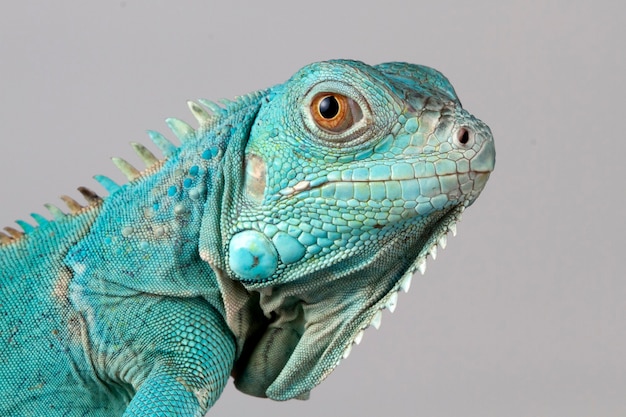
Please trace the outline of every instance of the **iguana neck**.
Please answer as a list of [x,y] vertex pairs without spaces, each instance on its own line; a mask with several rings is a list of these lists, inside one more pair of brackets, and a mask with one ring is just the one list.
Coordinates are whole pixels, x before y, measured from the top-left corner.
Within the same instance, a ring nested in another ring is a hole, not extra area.
[[[260,102],[260,94],[256,93],[230,103],[199,128],[181,137],[182,145],[165,160],[157,169],[121,186],[105,199],[97,219],[86,236],[72,248],[64,260],[73,272],[73,286],[79,293],[89,288],[108,295],[127,296],[139,293],[179,297],[203,297],[225,315],[224,303],[213,270],[199,255],[200,236],[207,234],[218,240],[220,235],[219,225],[205,222],[206,217],[215,218],[214,208],[228,195],[224,195],[224,159],[234,157],[246,143],[248,131]],[[233,173],[228,173],[232,181]]]

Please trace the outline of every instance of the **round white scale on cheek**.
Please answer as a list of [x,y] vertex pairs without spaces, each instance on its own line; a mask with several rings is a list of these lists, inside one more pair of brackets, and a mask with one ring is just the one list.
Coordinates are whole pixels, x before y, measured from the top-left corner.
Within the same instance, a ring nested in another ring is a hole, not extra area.
[[231,240],[229,246],[229,265],[232,271],[244,280],[263,280],[269,278],[276,271],[278,264],[278,253],[274,245],[263,233],[253,230],[245,230],[234,235]]
[[279,258],[285,264],[290,264],[298,261],[304,257],[306,249],[297,239],[284,232],[278,232],[271,240],[261,232],[253,230],[247,230],[235,234],[229,244],[229,266],[239,277],[245,280],[264,280],[273,275],[277,268]]

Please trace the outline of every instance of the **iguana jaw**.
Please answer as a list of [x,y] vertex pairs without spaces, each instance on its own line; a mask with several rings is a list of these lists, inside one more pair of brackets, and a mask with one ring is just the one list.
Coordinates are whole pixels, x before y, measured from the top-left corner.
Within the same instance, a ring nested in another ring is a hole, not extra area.
[[[261,296],[261,305],[267,316],[277,317],[260,340],[249,362],[237,377],[235,382],[239,390],[253,395],[264,396],[277,400],[306,397],[308,392],[328,376],[343,359],[348,357],[354,344],[359,344],[367,327],[379,328],[383,309],[394,310],[397,303],[399,290],[408,291],[413,273],[417,270],[424,274],[427,256],[436,257],[438,246],[445,247],[447,232],[456,233],[456,224],[469,201],[452,208],[429,226],[430,232],[427,237],[412,242],[413,250],[408,252],[414,259],[393,259],[399,245],[406,245],[405,238],[387,243],[388,250],[379,254],[361,269],[345,276],[329,278],[325,281],[320,277],[315,282],[327,282],[306,292],[298,282],[276,287]],[[391,259],[385,271],[370,266],[380,264],[379,257]],[[354,287],[346,292],[346,282],[354,282]]]

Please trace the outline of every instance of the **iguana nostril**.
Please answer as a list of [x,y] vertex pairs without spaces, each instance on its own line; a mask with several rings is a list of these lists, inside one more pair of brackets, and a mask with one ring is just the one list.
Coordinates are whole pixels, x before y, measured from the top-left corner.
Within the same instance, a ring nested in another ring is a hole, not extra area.
[[470,134],[468,130],[462,126],[457,133],[457,142],[463,145],[467,145],[469,143],[470,139]]

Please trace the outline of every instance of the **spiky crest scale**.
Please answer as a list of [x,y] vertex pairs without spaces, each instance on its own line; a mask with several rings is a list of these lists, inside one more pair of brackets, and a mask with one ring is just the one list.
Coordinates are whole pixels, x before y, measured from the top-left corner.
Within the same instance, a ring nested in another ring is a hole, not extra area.
[[44,206],[51,214],[54,220],[60,220],[66,217],[66,214],[59,208],[49,203],[45,203]]
[[99,175],[94,175],[93,178],[102,186],[103,186],[108,193],[111,194],[117,191],[121,188],[120,185],[110,178],[104,175],[98,174]]
[[0,244],[8,244],[14,241],[13,240],[13,239],[7,235],[2,232],[0,232]]
[[194,117],[195,117],[200,126],[207,124],[215,117],[206,111],[206,110],[196,103],[192,101],[188,101],[187,104]]
[[77,201],[70,197],[66,195],[62,195],[60,198],[67,206],[72,214],[75,214],[79,212],[83,209],[83,206],[77,202]]
[[16,222],[23,230],[25,234],[30,233],[34,231],[35,229],[36,228],[23,220],[16,220]]
[[214,102],[204,99],[198,99],[199,104],[200,103],[216,115],[224,115],[226,112],[226,110],[218,104]]
[[21,238],[24,234],[24,233],[12,227],[5,227],[4,229],[13,239],[17,239]]
[[131,145],[137,154],[148,169],[157,164],[159,160],[152,152],[143,145],[139,143],[135,142],[130,142]]
[[166,158],[172,156],[178,148],[160,133],[152,130],[148,130],[147,133],[151,141],[157,146],[164,156]]
[[98,196],[95,192],[85,187],[81,186],[82,187],[78,187],[78,190],[88,203],[91,205],[99,204],[102,200],[102,198]]
[[183,121],[179,119],[175,118],[169,118],[165,120],[165,121],[169,128],[180,141],[182,143],[190,139],[194,135],[195,131],[190,125]]
[[37,213],[31,213],[31,217],[41,226],[46,224],[50,222],[46,219],[46,218],[41,215]]
[[112,157],[111,159],[114,164],[126,177],[129,181],[133,181],[141,175],[139,170],[122,158],[118,157]]

